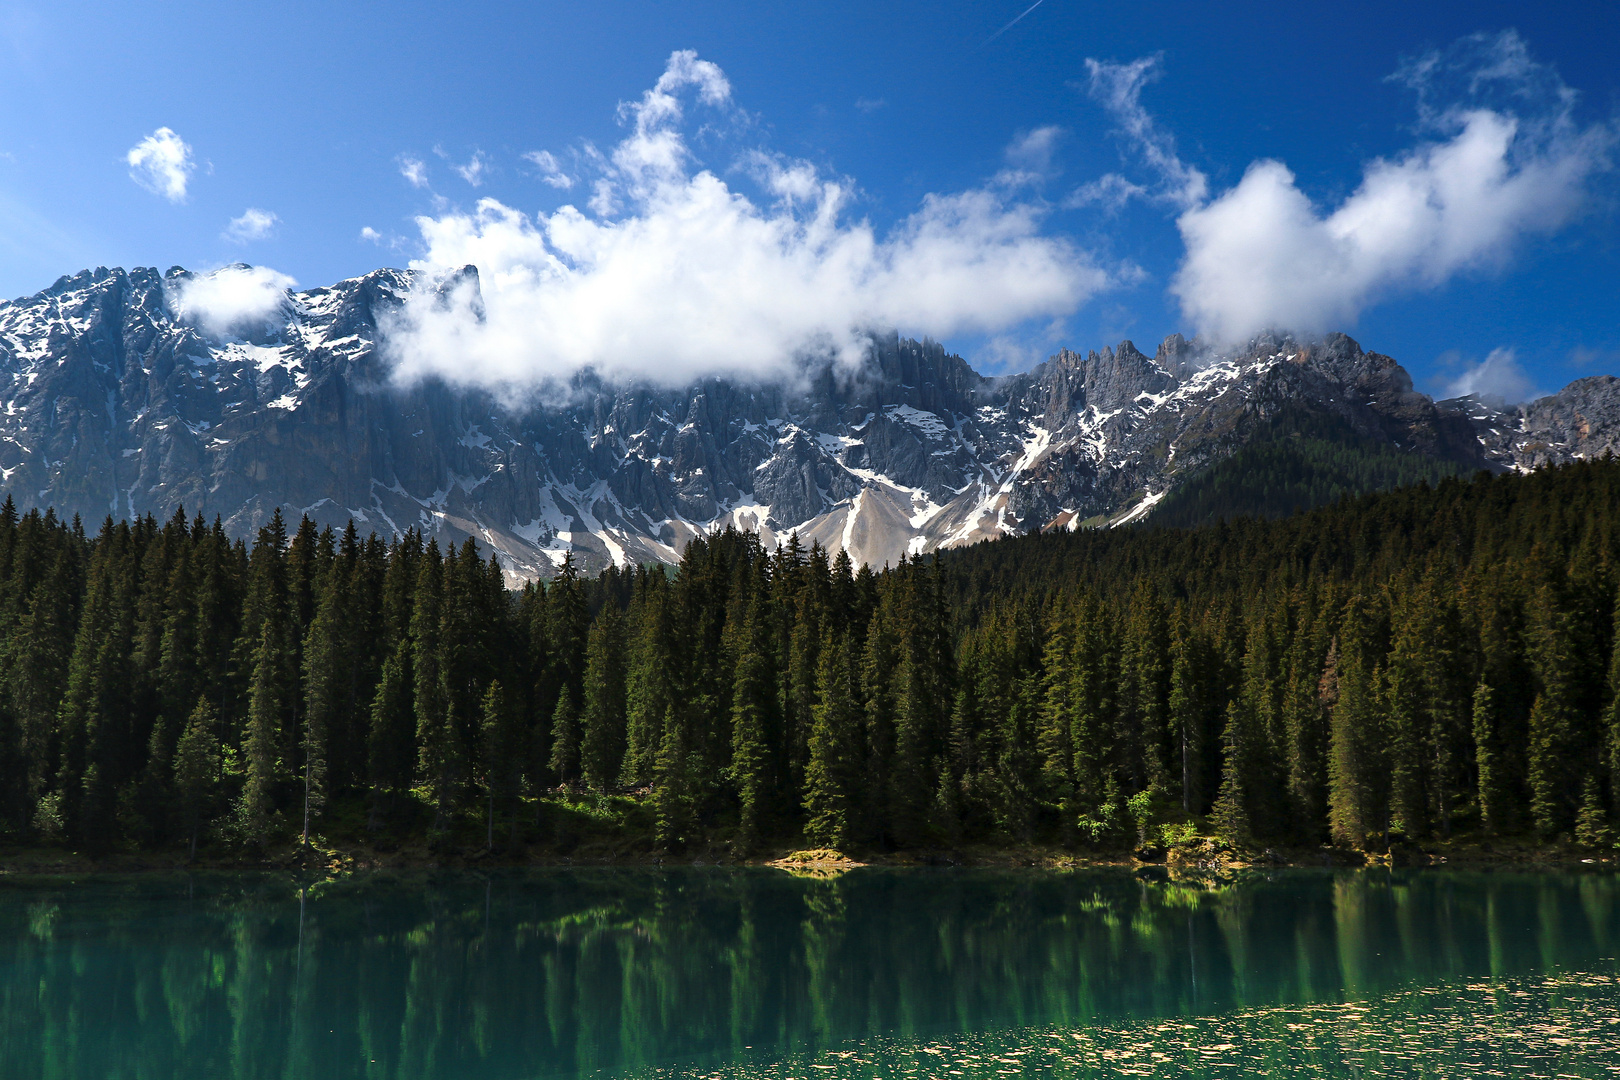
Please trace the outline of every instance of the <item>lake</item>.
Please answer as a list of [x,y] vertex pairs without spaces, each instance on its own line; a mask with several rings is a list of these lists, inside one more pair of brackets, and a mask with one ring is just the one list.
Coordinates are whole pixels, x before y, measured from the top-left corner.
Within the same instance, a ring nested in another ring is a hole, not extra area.
[[219,874],[0,878],[0,1074],[6,1077],[467,1078],[610,1076],[838,1077],[843,1076],[1611,1076],[1620,1071],[1620,878],[1598,873],[1283,870],[1243,875],[1227,884],[1171,880],[1162,873],[859,869],[832,879],[798,878],[776,870],[696,868],[372,874],[310,884],[279,874]]

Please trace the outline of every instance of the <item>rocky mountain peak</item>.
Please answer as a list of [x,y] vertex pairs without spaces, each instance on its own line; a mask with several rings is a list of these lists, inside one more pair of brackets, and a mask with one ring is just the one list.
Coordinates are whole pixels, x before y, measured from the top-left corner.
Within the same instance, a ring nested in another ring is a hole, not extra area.
[[589,565],[675,559],[691,535],[727,525],[759,529],[768,541],[791,531],[876,565],[933,549],[1035,529],[1142,520],[1173,486],[1241,447],[1280,415],[1319,414],[1369,440],[1473,467],[1512,468],[1603,451],[1617,440],[1620,393],[1613,378],[1588,379],[1520,410],[1493,410],[1476,401],[1432,403],[1396,362],[1339,333],[1308,341],[1271,333],[1231,352],[1171,334],[1150,358],[1129,341],[1084,354],[1064,349],[1030,372],[986,379],[938,343],[876,334],[864,366],[813,365],[792,385],[750,385],[710,378],[678,391],[606,384],[584,371],[565,405],[512,407],[487,394],[430,382],[397,387],[379,350],[379,324],[417,288],[446,301],[479,303],[475,267],[431,280],[395,269],[290,294],[255,326],[213,332],[176,301],[196,279],[182,268],[90,269],[0,308],[0,484],[22,509],[51,505],[94,521],[106,515],[217,513],[236,535],[249,535],[275,511],[392,533],[415,527],[454,541],[469,535],[499,551],[513,576],[548,576],[568,551]]

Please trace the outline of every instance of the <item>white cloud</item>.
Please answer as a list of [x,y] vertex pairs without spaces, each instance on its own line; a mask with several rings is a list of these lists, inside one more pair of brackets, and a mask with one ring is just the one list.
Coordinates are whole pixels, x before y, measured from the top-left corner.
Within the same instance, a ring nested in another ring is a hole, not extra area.
[[576,181],[564,171],[555,155],[548,151],[530,151],[522,155],[524,159],[535,165],[539,171],[542,181],[552,187],[564,190],[571,189]]
[[415,188],[424,188],[429,184],[425,162],[410,156],[401,156],[398,160],[400,174]]
[[607,155],[587,147],[581,159],[596,171],[589,211],[570,205],[532,217],[491,198],[470,211],[417,218],[426,251],[412,266],[434,277],[474,264],[480,278],[418,291],[387,330],[387,345],[403,381],[432,376],[516,393],[558,387],[587,367],[609,379],[679,385],[709,374],[763,380],[793,376],[806,354],[831,354],[850,364],[863,358],[867,330],[888,327],[940,336],[961,332],[1000,333],[1032,319],[1065,317],[1111,279],[1071,242],[1042,234],[1043,209],[994,187],[927,196],[918,210],[881,236],[867,220],[851,218],[852,184],[799,162],[751,150],[738,155],[739,174],[756,181],[766,199],[757,202],[707,169],[698,168],[679,124],[693,99],[722,113],[730,107],[730,87],[719,67],[679,51],[653,89],[619,109],[630,132]]
[[176,315],[193,323],[210,335],[221,336],[258,327],[283,310],[289,302],[287,291],[296,285],[295,279],[268,268],[234,264],[209,273],[188,275],[170,283],[168,301]]
[[379,232],[370,226],[365,226],[360,231],[360,238],[371,243],[381,243],[383,238]]
[[1095,197],[1085,193],[1106,193],[1113,197],[1126,199],[1138,193],[1161,200],[1181,209],[1197,206],[1208,197],[1208,180],[1201,171],[1184,163],[1178,156],[1173,136],[1159,129],[1140,101],[1141,89],[1162,75],[1162,56],[1156,55],[1124,64],[1086,59],[1090,92],[1113,116],[1127,140],[1158,179],[1158,186],[1151,191],[1110,175],[1084,187],[1075,196],[1081,203]]
[[1055,175],[1059,170],[1054,167],[1053,158],[1057,143],[1065,133],[1059,126],[1043,126],[1018,136],[1007,148],[1004,155],[1009,167],[996,175],[996,182],[1004,186],[1017,186],[1039,183]]
[[[1525,237],[1557,230],[1582,208],[1592,175],[1608,168],[1616,131],[1606,124],[1581,128],[1571,117],[1574,94],[1545,69],[1532,64],[1515,34],[1488,39],[1476,37],[1403,69],[1401,79],[1420,88],[1420,115],[1437,136],[1394,158],[1365,164],[1361,185],[1335,207],[1319,208],[1300,190],[1291,171],[1278,160],[1253,162],[1238,185],[1210,201],[1191,204],[1177,220],[1187,252],[1171,286],[1185,313],[1206,336],[1237,342],[1267,327],[1313,332],[1349,326],[1367,306],[1392,293],[1437,287],[1461,273],[1502,266]],[[1433,103],[1448,73],[1462,87],[1463,103],[1440,108]],[[1496,108],[1479,102],[1482,97],[1501,98]]]
[[222,235],[224,239],[239,243],[245,243],[266,238],[270,236],[280,219],[275,213],[250,207],[240,217],[232,218]]
[[1475,394],[1487,402],[1498,406],[1521,403],[1538,396],[1529,375],[1518,361],[1514,349],[1498,348],[1491,351],[1483,361],[1465,370],[1460,376],[1449,383],[1447,392],[1452,398]]
[[856,99],[855,103],[855,108],[860,112],[864,114],[869,114],[884,108],[887,104],[885,100],[880,98],[863,98]]
[[1064,202],[1065,207],[1076,208],[1097,206],[1108,212],[1120,211],[1132,198],[1145,198],[1149,194],[1146,188],[1135,183],[1118,173],[1109,173],[1076,189]]
[[185,201],[189,179],[195,168],[191,148],[169,127],[161,127],[145,137],[126,153],[126,162],[131,169],[130,176],[142,187],[175,203]]
[[488,158],[480,151],[476,151],[465,165],[452,164],[452,169],[466,182],[474,188],[481,187],[484,181],[484,176],[488,169]]

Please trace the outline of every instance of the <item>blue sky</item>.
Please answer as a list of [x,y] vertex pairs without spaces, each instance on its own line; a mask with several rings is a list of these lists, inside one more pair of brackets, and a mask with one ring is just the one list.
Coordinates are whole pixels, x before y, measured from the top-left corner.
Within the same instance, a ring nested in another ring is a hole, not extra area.
[[807,344],[846,348],[852,329],[877,320],[939,338],[987,372],[1025,367],[1062,344],[1083,350],[1129,337],[1148,350],[1169,331],[1242,334],[1261,321],[1342,330],[1406,363],[1424,390],[1477,385],[1513,396],[1620,369],[1620,251],[1612,161],[1620,95],[1620,6],[1589,4],[1352,5],[991,3],[440,5],[0,3],[0,295],[22,296],[84,266],[259,264],[311,287],[387,265],[478,262],[501,317],[472,337],[464,325],[418,325],[401,361],[476,381],[518,383],[584,363],[641,376],[767,371]]

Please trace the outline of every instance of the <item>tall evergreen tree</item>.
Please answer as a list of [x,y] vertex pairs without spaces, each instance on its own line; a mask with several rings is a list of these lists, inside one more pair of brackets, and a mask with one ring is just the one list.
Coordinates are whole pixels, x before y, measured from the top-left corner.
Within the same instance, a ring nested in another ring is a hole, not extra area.
[[859,824],[866,752],[864,734],[865,716],[861,700],[861,669],[853,634],[829,634],[820,651],[817,701],[812,728],[804,804],[807,835],[818,844],[842,850],[855,838]]
[[583,707],[580,718],[580,774],[586,786],[594,791],[603,792],[615,787],[622,772],[626,748],[626,703],[623,618],[615,606],[609,606],[593,621],[588,636]]

